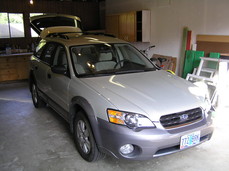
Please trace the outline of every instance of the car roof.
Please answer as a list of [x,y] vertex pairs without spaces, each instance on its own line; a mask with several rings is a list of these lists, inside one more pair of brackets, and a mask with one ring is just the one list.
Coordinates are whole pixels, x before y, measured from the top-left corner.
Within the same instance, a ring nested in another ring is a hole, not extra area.
[[108,35],[101,33],[83,34],[73,33],[69,33],[67,34],[56,35],[53,37],[47,37],[43,40],[49,41],[56,42],[63,44],[68,47],[73,46],[85,45],[96,44],[102,44],[119,43],[128,43],[124,41],[114,37],[110,35]]
[[[126,42],[116,38],[114,36],[103,34],[105,33],[98,33],[92,32],[94,33],[83,32],[81,28],[80,21],[79,17],[74,16],[59,14],[54,14],[52,15],[43,15],[31,17],[30,20],[31,25],[34,30],[37,31],[41,38],[46,41],[58,42],[70,47],[71,46],[82,45],[97,44],[116,43],[128,43]],[[75,25],[71,25],[74,24],[75,22]]]

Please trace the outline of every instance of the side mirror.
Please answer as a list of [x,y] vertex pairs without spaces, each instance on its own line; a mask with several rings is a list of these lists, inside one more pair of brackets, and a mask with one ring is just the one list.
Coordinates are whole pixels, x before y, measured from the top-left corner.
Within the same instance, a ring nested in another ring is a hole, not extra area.
[[60,74],[66,74],[67,70],[64,65],[56,65],[52,67],[51,66],[51,70],[53,73]]
[[158,58],[151,57],[150,59],[151,61],[156,63],[157,59]]
[[153,57],[149,59],[151,60],[150,61],[155,65],[156,69],[161,70],[162,68],[157,64],[157,60],[159,59]]

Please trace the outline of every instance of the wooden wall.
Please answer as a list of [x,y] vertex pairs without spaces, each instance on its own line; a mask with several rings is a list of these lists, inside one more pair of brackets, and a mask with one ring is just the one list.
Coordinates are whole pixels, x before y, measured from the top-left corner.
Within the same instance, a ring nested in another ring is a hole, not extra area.
[[30,44],[35,41],[36,41],[37,38],[31,38],[30,28],[29,23],[29,13],[51,13],[66,14],[75,15],[81,18],[82,24],[84,30],[91,30],[102,29],[100,28],[99,3],[97,2],[86,2],[64,1],[54,1],[38,0],[34,0],[34,4],[32,5],[29,4],[29,0],[1,0],[0,5],[0,12],[19,13],[23,13],[24,17],[25,37],[26,38],[15,38],[7,39],[9,38],[4,39],[0,39],[0,48],[4,48],[5,44],[13,44],[18,45],[22,48],[26,48],[28,44]]

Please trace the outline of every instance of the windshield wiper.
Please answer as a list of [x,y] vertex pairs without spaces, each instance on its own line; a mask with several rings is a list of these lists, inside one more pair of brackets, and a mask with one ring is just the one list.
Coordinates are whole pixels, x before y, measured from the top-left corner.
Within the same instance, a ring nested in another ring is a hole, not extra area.
[[141,70],[126,70],[116,71],[115,74],[122,74],[127,73],[131,73],[144,72],[146,70],[143,69]]
[[108,71],[110,72],[106,71],[102,71],[104,72],[91,73],[79,75],[79,77],[92,77],[105,76],[111,75],[115,73],[115,72]]
[[155,71],[155,68],[144,68],[146,69],[142,69],[128,70],[124,70],[116,71],[115,74],[119,74],[132,73],[145,72],[151,71]]
[[151,71],[155,71],[155,68],[145,68],[147,69],[142,69],[126,70],[122,70],[116,71],[118,70],[114,71],[103,71],[95,73],[91,73],[79,75],[79,77],[96,77],[103,76],[107,76],[115,74],[119,74],[132,73],[144,72]]
[[143,70],[145,71],[156,71],[156,68],[147,68],[145,69]]

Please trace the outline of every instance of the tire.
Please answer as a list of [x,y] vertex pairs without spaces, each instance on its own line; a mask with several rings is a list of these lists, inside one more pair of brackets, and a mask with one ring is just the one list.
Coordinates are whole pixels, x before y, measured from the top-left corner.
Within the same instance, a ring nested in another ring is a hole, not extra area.
[[42,102],[42,100],[38,94],[37,86],[33,81],[31,89],[32,99],[33,103],[36,108],[43,107],[45,104],[43,100]]
[[88,120],[85,115],[84,112],[80,111],[76,114],[76,116],[74,120],[74,139],[76,146],[77,149],[82,158],[89,162],[90,162],[96,161],[100,159],[105,155],[99,151],[96,144],[92,131],[91,127]]

